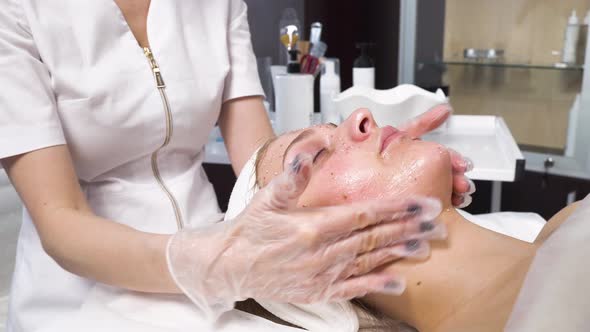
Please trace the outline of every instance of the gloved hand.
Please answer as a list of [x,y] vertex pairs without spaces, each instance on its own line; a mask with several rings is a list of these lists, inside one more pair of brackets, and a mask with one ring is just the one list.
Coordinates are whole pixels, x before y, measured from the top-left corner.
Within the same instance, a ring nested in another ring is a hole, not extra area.
[[385,292],[400,294],[405,288],[404,277],[383,272],[372,272],[377,267],[406,256],[429,256],[428,239],[446,237],[446,228],[434,220],[442,210],[439,200],[423,198],[369,201],[342,206],[315,208],[296,208],[296,202],[308,183],[311,170],[311,156],[301,156],[285,167],[286,171],[257,193],[248,207],[235,219],[204,228],[183,230],[171,237],[166,251],[170,273],[179,287],[202,311],[208,320],[216,320],[220,314],[231,309],[235,302],[250,298],[261,300],[302,304],[346,300],[373,292]]
[[[476,190],[474,182],[464,175],[473,169],[473,162],[452,149],[447,149],[450,151],[453,173],[453,187],[452,204],[459,208],[464,208],[471,204],[472,200],[471,196]],[[419,137],[437,128],[445,122],[452,114],[452,107],[447,104],[438,106],[427,112],[421,114],[399,128],[399,129],[407,132],[411,137]]]

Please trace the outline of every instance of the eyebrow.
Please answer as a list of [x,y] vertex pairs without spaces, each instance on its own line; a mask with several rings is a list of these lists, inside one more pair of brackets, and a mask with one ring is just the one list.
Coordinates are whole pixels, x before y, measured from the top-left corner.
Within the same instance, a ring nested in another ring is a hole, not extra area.
[[301,141],[303,141],[305,138],[310,136],[314,134],[315,130],[313,129],[307,129],[299,134],[287,147],[284,152],[283,156],[282,165],[284,165],[286,156],[291,148],[296,144]]
[[[284,165],[285,160],[286,156],[291,148],[299,142],[303,141],[303,140],[317,132],[315,128],[311,128],[306,130],[305,130],[298,135],[287,147],[284,152],[283,156],[282,165]],[[328,123],[326,125],[330,126],[331,127],[336,128],[338,127],[336,124],[332,123]]]

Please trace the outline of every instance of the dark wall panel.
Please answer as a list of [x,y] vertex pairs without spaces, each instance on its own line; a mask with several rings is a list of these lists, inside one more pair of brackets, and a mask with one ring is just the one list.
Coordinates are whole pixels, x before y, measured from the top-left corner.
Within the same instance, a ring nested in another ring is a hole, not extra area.
[[341,63],[341,77],[343,90],[349,88],[352,84],[352,69],[353,61],[360,54],[355,46],[357,42],[367,41],[376,43],[376,48],[372,51],[373,57],[376,61],[376,89],[387,89],[396,85],[397,81],[399,26],[399,0],[375,0],[367,1],[356,0],[352,1],[332,0],[305,0],[305,25],[307,30],[313,21],[321,21],[324,25],[323,39],[328,45],[327,56],[339,58]]
[[584,199],[590,192],[590,181],[533,172],[525,172],[524,178],[520,181],[512,183],[504,183],[502,193],[502,209],[507,211],[536,212],[548,220],[567,205],[567,197],[570,192],[576,192],[576,200]]
[[[441,60],[443,56],[444,40],[445,0],[418,0],[416,34],[416,47],[415,52],[416,60],[416,64],[423,62],[427,63]],[[440,67],[431,65],[422,67],[418,66],[415,75],[415,84],[424,87],[439,87],[441,84],[442,71]]]

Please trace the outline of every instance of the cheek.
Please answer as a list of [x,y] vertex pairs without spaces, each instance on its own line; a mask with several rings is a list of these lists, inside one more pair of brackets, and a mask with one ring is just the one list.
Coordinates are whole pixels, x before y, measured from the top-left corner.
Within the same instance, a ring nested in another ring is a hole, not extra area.
[[345,158],[333,157],[321,167],[321,169],[315,171],[306,189],[299,199],[299,206],[320,206],[344,204],[345,203],[370,199],[375,197],[376,193],[381,191],[384,187],[379,188],[375,188],[375,184],[383,184],[384,173],[382,165],[378,163],[373,155],[367,154],[351,158]]
[[415,144],[405,151],[400,153],[396,162],[391,166],[392,172],[390,182],[390,192],[405,197],[409,195],[420,195],[437,197],[446,201],[447,195],[450,197],[452,182],[450,156],[447,149],[437,144],[424,142],[425,143]]
[[388,160],[377,159],[374,154],[358,154],[353,158],[346,156],[332,158],[319,169],[315,171],[306,189],[299,199],[299,205],[304,207],[335,205],[364,200],[386,198],[402,198],[411,195],[417,195],[432,196],[446,199],[446,195],[450,196],[452,181],[451,177],[450,158],[447,150],[437,145],[423,144],[405,150],[401,149],[395,156]]

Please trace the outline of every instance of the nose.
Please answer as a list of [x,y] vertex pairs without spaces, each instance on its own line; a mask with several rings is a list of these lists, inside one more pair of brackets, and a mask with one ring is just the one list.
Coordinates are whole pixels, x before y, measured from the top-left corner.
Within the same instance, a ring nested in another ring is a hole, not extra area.
[[371,113],[368,109],[358,109],[351,114],[344,122],[345,127],[351,139],[358,142],[366,140],[377,127],[378,127]]

